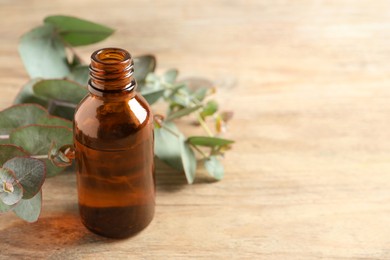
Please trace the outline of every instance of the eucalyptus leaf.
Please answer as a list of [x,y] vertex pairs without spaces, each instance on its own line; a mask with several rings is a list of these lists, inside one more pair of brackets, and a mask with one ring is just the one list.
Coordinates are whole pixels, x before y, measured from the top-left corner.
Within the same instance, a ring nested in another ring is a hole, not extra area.
[[43,79],[37,78],[34,79],[32,79],[24,85],[15,98],[13,104],[33,103],[41,105],[45,107],[47,107],[48,102],[46,99],[39,97],[35,94],[33,90],[33,86],[39,81]]
[[197,110],[203,106],[201,105],[197,105],[192,107],[187,107],[174,112],[167,117],[166,120],[166,121],[170,121],[174,119],[182,117],[191,113]]
[[[48,154],[52,142],[56,142],[56,144],[60,147],[64,145],[73,143],[73,138],[71,129],[65,127],[53,126],[32,125],[17,129],[10,134],[10,139],[11,143],[22,147],[31,154],[36,155],[44,155]],[[63,169],[52,164],[49,159],[42,159],[46,165],[46,176],[50,177],[55,175],[62,171]]]
[[162,79],[165,82],[170,84],[174,84],[175,80],[176,81],[178,74],[178,70],[176,69],[171,69],[167,71],[163,74]]
[[22,36],[19,46],[19,52],[26,69],[31,78],[35,78],[39,77],[46,78],[62,78],[69,74],[70,70],[69,69],[64,45],[55,32],[55,28],[51,25],[47,25],[47,24],[36,28]]
[[55,79],[49,80],[42,80],[36,83],[33,87],[34,93],[41,97],[49,100],[51,99],[55,100],[59,100],[72,103],[77,104],[85,97],[88,92],[87,89],[76,83],[67,80]]
[[71,129],[73,126],[73,122],[60,117],[48,115],[42,117],[37,120],[36,124],[44,125],[59,126],[63,126]]
[[21,156],[25,156],[29,154],[21,147],[15,145],[9,144],[2,144],[4,145],[0,145],[0,165],[4,164],[6,161],[14,157]]
[[4,166],[4,168],[0,168],[0,198],[3,203],[7,205],[13,205],[20,201],[23,195],[23,189],[21,185],[16,181],[16,177],[14,171]]
[[206,117],[214,114],[218,109],[218,103],[216,101],[212,100],[211,100],[207,102],[202,111],[200,114],[202,117]]
[[[155,128],[154,134],[155,140],[155,155],[160,159],[165,162],[172,167],[179,171],[183,171],[183,166],[181,158],[181,145],[179,139],[180,132],[179,132],[174,123],[170,122],[164,122],[163,127],[159,128]],[[175,131],[174,135],[171,131]],[[171,129],[170,131],[166,129],[165,128]]]
[[139,85],[138,90],[141,91],[145,81],[147,75],[155,70],[156,66],[156,58],[152,55],[144,55],[142,56],[134,57],[134,73],[133,75],[137,81],[138,85]]
[[63,40],[72,46],[77,46],[88,45],[94,43],[99,42],[105,39],[112,34],[114,30],[108,27],[92,22],[74,17],[68,16],[59,15],[55,16],[49,16],[44,19],[45,24],[49,24],[55,27],[57,32]]
[[223,178],[224,174],[224,168],[223,166],[216,156],[211,156],[210,158],[205,160],[204,163],[204,165],[207,171],[210,175],[211,176],[218,180],[220,180]]
[[192,96],[198,100],[199,101],[203,101],[205,98],[208,91],[208,89],[206,88],[201,88],[197,89],[197,90],[193,92]]
[[196,171],[196,165],[197,163],[195,155],[193,151],[190,147],[186,141],[185,137],[182,135],[180,135],[179,138],[180,147],[181,151],[181,158],[184,171],[188,184],[192,184],[194,180]]
[[0,112],[0,134],[8,134],[14,129],[18,127],[36,123],[37,120],[48,113],[44,108],[38,105],[34,104],[23,104],[19,105],[15,105],[8,108]]
[[36,104],[18,104],[10,107],[0,112],[0,134],[8,134],[16,128],[33,124],[50,125],[65,126],[72,129],[72,122],[59,117],[49,115],[48,111],[44,108]]
[[89,74],[89,66],[85,65],[77,65],[71,69],[71,73],[66,77],[68,80],[74,81],[83,86],[87,86],[90,75]]
[[42,199],[42,191],[40,191],[32,198],[27,200],[23,199],[19,201],[19,202],[13,210],[16,215],[26,221],[31,223],[37,221],[41,211]]
[[37,159],[26,157],[16,157],[11,159],[4,163],[3,167],[10,169],[14,172],[17,182],[22,186],[24,191],[23,194],[23,199],[29,199],[36,195],[40,190],[45,178],[45,164],[41,161]]
[[160,89],[156,90],[150,91],[145,91],[141,93],[142,95],[150,105],[154,104],[158,99],[164,95],[165,89]]
[[234,141],[232,140],[214,137],[200,136],[192,136],[187,139],[187,141],[190,143],[194,145],[204,146],[211,147],[221,146],[228,145],[234,143]]
[[8,211],[12,209],[12,206],[8,205],[4,203],[0,200],[0,213],[3,213]]

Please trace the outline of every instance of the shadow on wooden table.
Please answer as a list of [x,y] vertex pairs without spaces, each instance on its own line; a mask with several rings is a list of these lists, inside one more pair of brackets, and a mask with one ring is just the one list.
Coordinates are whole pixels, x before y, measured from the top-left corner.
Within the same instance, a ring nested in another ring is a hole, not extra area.
[[78,246],[96,244],[94,245],[105,244],[116,241],[116,240],[105,238],[94,234],[86,229],[81,222],[77,211],[73,210],[70,212],[63,212],[62,214],[58,214],[42,217],[35,223],[27,223],[20,220],[1,231],[3,235],[1,235],[1,243],[0,248],[2,252],[7,251],[12,251],[14,256],[25,256],[29,252],[34,252],[33,256],[40,256],[45,257],[45,253],[49,252],[57,254],[65,253],[66,249]]

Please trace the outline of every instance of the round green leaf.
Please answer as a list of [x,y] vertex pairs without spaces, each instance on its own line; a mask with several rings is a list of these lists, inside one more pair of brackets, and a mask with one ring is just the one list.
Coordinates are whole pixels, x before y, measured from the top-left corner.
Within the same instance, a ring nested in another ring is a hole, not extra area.
[[15,105],[8,108],[0,112],[0,134],[8,134],[14,129],[23,126],[36,123],[37,120],[41,117],[49,113],[42,107],[38,105],[34,104],[22,104],[20,105]]
[[[31,154],[38,155],[44,155],[48,154],[52,142],[54,142],[60,147],[64,145],[73,143],[73,137],[71,129],[65,127],[51,126],[31,125],[33,126],[28,126],[17,129],[11,133],[10,138],[11,143],[22,147]],[[50,177],[55,175],[62,171],[63,169],[52,164],[49,159],[43,159],[46,165],[46,176]]]
[[37,159],[26,157],[16,157],[11,159],[4,163],[3,167],[10,169],[15,173],[16,179],[22,186],[24,190],[23,195],[23,199],[29,199],[33,197],[40,190],[45,178],[45,164],[41,161]]
[[37,221],[41,211],[42,199],[42,191],[40,191],[32,198],[27,200],[23,199],[19,201],[19,202],[13,210],[16,215],[26,221],[31,223]]
[[183,167],[188,184],[192,184],[194,180],[196,171],[196,165],[197,163],[195,155],[193,151],[190,147],[186,141],[184,136],[180,134],[179,139],[180,146],[181,152],[181,158]]
[[68,16],[58,15],[56,16],[50,16],[45,18],[44,21],[47,24],[54,26],[59,34],[63,40],[72,46],[77,46],[88,45],[94,43],[99,42],[105,39],[112,34],[114,30],[108,27],[95,23],[85,20],[74,17]]
[[19,46],[19,52],[26,69],[31,78],[35,78],[39,77],[44,78],[62,78],[69,74],[69,69],[64,45],[55,32],[55,28],[51,25],[47,25],[47,24],[36,28],[22,36]]
[[87,89],[76,83],[67,80],[54,79],[50,80],[42,80],[36,83],[33,87],[34,93],[40,97],[47,99],[59,100],[69,102],[74,104],[78,104],[86,95],[88,93]]
[[181,146],[179,141],[179,137],[164,128],[165,127],[173,131],[179,135],[180,134],[174,123],[170,122],[164,122],[164,127],[158,128],[155,128],[154,132],[155,142],[155,155],[160,159],[165,162],[172,167],[180,171],[184,170],[181,158]]
[[214,137],[200,136],[192,136],[187,139],[187,141],[190,143],[194,145],[204,146],[211,147],[221,146],[228,145],[234,143],[234,142],[235,141],[226,139]]
[[18,104],[20,105],[15,105],[0,112],[0,134],[8,134],[14,129],[23,126],[34,124],[48,125],[65,126],[72,129],[72,122],[58,117],[49,115],[48,111],[44,108],[38,105],[34,104]]
[[220,180],[223,178],[224,174],[224,168],[223,166],[216,156],[211,156],[210,158],[205,160],[204,163],[204,165],[206,169],[210,175],[211,176],[218,180]]
[[6,161],[14,157],[21,156],[25,156],[29,154],[21,147],[15,145],[9,144],[3,144],[5,145],[0,145],[0,165],[4,164]]
[[0,213],[3,213],[8,211],[12,209],[12,206],[6,204],[1,201],[1,198],[0,201]]
[[63,126],[71,129],[73,126],[73,125],[72,121],[62,118],[55,116],[48,115],[43,117],[42,117],[37,120],[36,124],[42,125],[59,126]]
[[4,168],[0,168],[0,198],[3,203],[7,205],[13,205],[20,201],[23,195],[23,189],[21,185],[17,182],[15,174],[11,169],[7,168],[4,165]]

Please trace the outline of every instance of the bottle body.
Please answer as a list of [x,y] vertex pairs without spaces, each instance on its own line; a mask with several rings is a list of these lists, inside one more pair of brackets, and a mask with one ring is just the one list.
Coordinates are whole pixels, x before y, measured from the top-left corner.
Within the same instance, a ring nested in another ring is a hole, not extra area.
[[81,102],[76,111],[74,122],[74,142],[76,154],[77,182],[80,214],[83,224],[89,229],[94,232],[107,237],[120,238],[131,236],[141,230],[149,224],[153,217],[155,204],[155,191],[153,137],[153,121],[149,106],[145,100],[135,92],[135,86],[130,90],[123,91],[118,86],[118,90],[105,92],[96,89],[89,86],[91,93]]

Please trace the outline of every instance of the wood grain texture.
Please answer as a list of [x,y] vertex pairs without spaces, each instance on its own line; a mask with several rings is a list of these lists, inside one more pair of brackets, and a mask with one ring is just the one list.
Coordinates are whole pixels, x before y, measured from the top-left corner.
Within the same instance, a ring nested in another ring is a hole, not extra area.
[[166,0],[162,1],[86,0],[82,1],[34,0],[0,0],[0,88],[0,109],[9,106],[18,90],[28,79],[17,52],[18,37],[37,24],[48,14],[70,14],[106,24],[117,29],[116,34],[103,43],[77,49],[87,61],[91,51],[104,46],[116,46],[128,49],[135,55],[153,53],[157,55],[159,70],[175,67],[180,68],[182,77],[199,75],[211,78],[221,88],[217,96],[223,108],[235,110],[235,117],[229,128],[228,137],[237,140],[233,150],[228,153],[224,161],[226,176],[223,181],[210,184],[204,177],[192,186],[185,185],[185,178],[164,167],[158,171],[156,216],[151,225],[140,234],[127,240],[115,241],[102,238],[89,233],[78,219],[74,173],[70,173],[48,180],[44,186],[43,214],[37,223],[25,224],[11,213],[0,216],[0,258],[71,259],[367,259],[390,259],[390,133],[389,129],[390,101],[390,2],[385,0],[281,1],[234,1],[230,0],[188,1]]

